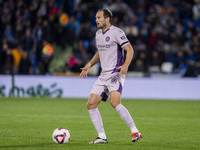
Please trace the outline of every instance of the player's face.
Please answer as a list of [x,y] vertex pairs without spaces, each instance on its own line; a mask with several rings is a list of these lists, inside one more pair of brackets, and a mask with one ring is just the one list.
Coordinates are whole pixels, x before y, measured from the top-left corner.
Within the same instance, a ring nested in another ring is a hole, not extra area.
[[96,20],[97,28],[100,29],[106,28],[107,24],[106,26],[106,20],[103,15],[103,11],[98,11],[100,12],[97,12],[96,16]]

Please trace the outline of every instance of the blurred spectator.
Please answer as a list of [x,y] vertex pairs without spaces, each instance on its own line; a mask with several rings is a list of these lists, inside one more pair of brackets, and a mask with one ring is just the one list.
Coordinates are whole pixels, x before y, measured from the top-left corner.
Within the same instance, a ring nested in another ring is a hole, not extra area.
[[53,30],[52,32],[53,28],[50,24],[48,20],[45,19],[42,24],[42,39],[48,41],[48,42],[52,42],[54,38],[52,37],[56,36],[54,34],[53,36],[54,32]]
[[52,59],[52,58],[43,57],[39,63],[38,64],[39,74],[41,75],[45,75],[49,73],[49,66]]
[[21,58],[23,54],[22,48],[21,50],[20,47],[14,46],[12,50],[13,60],[14,61],[13,64],[13,68],[14,74],[17,74],[18,72],[19,66],[21,59]]
[[192,9],[193,11],[193,18],[195,21],[200,20],[200,0],[194,0],[195,4],[194,4]]
[[84,24],[83,22],[80,33],[79,38],[83,40],[91,40],[93,36],[94,33],[91,33],[90,24],[89,22],[85,22]]
[[77,40],[80,33],[80,27],[79,23],[76,19],[74,15],[73,14],[70,18],[68,25],[69,28],[73,38],[76,40]]
[[175,54],[173,63],[174,69],[175,72],[180,73],[181,71],[181,70],[185,69],[186,65],[185,67],[186,63],[186,61],[185,56],[186,58],[184,51],[179,51]]
[[36,50],[36,43],[35,39],[31,34],[31,29],[26,29],[25,34],[25,35],[26,36],[22,37],[21,42],[21,46],[24,52],[25,51],[26,51],[28,55],[28,58],[32,65],[33,63],[34,65],[34,58]]
[[115,10],[115,6],[114,4],[113,6],[114,2],[113,0],[107,0],[107,3],[104,3],[103,7],[104,9],[107,8],[111,11],[113,12]]
[[94,40],[91,40],[89,44],[88,51],[88,55],[90,59],[93,57],[96,52],[96,48]]
[[155,50],[155,51],[152,52],[150,65],[153,66],[161,66],[162,62],[163,62],[161,56],[160,57],[159,52]]
[[75,56],[80,58],[81,56],[82,51],[85,51],[86,49],[85,44],[84,46],[84,41],[83,40],[79,40],[78,43],[77,48],[74,48],[73,51],[75,55]]
[[185,73],[184,72],[183,77],[197,77],[198,73],[197,75],[198,72],[196,67],[194,63],[194,61],[188,61],[187,63],[187,67]]
[[0,59],[1,62],[0,63],[1,67],[0,65],[0,73],[2,74],[6,74],[8,75],[13,73],[13,66],[14,62],[13,59],[12,50],[8,47],[7,43],[4,43],[0,52],[1,52],[0,55],[1,56]]
[[42,2],[40,6],[39,10],[38,10],[41,15],[41,16],[45,17],[47,14],[47,6],[45,2]]
[[28,59],[28,55],[27,51],[23,51],[23,53],[20,61],[19,66],[18,74],[25,75],[32,74],[32,67],[29,57]]
[[66,66],[70,72],[75,73],[73,72],[78,72],[79,68],[80,70],[81,60],[77,58],[76,58],[74,53],[71,53],[71,55],[69,59],[66,63]]
[[138,59],[137,61],[136,59],[136,66],[134,67],[134,71],[139,72],[145,72],[146,70],[142,60]]
[[196,65],[197,75],[199,75],[200,73],[200,61],[197,61],[195,65]]
[[155,30],[151,30],[151,31],[148,41],[148,48],[153,51],[153,49],[154,51],[158,40],[158,35],[156,31]]
[[44,40],[42,44],[42,50],[41,59],[38,63],[37,70],[38,68],[39,74],[40,74],[44,75],[49,73],[49,67],[51,60],[52,62],[53,57],[54,49],[53,51],[53,46],[46,41]]
[[7,41],[10,43],[14,42],[13,30],[12,29],[10,24],[7,24],[6,27],[4,34]]

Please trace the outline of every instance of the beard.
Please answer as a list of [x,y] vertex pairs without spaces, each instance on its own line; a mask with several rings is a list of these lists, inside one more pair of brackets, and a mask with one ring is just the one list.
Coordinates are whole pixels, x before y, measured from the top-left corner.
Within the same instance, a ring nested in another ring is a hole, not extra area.
[[99,23],[99,27],[97,24],[97,29],[102,29],[107,27],[106,23],[103,23],[101,26]]

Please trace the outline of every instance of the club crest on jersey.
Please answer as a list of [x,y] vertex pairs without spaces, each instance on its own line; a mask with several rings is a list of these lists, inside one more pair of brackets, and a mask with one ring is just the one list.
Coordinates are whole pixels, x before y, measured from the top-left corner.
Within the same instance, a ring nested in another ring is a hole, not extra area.
[[106,38],[106,42],[107,42],[111,39],[110,38],[108,35]]

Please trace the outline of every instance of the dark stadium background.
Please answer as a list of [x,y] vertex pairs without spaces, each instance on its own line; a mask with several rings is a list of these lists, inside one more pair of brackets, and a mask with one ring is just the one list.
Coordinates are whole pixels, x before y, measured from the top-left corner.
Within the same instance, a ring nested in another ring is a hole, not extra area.
[[[95,16],[98,9],[103,8],[108,8],[113,12],[113,16],[112,24],[123,29],[135,50],[134,58],[129,68],[129,76],[138,77],[161,76],[190,77],[198,77],[200,74],[200,0],[142,0],[96,0],[92,1],[88,0],[13,0],[0,0],[0,74],[7,75],[15,74],[32,75],[77,75],[81,72],[79,68],[84,66],[96,51],[94,36],[96,31]],[[98,64],[95,69],[89,74],[96,76],[100,71]],[[46,49],[50,48],[50,52]]]

